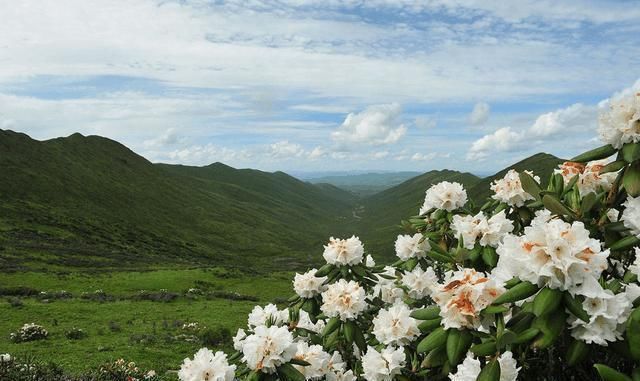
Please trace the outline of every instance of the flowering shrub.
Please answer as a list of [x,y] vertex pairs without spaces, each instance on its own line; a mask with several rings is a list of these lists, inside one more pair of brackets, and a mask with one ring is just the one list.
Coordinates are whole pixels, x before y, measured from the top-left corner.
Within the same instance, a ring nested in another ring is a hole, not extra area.
[[601,112],[599,133],[606,145],[578,156],[558,166],[545,187],[534,173],[511,171],[491,184],[492,197],[478,209],[469,201],[464,187],[456,183],[442,182],[428,189],[418,215],[408,219],[413,231],[398,237],[395,244],[398,261],[390,266],[376,265],[357,237],[330,240],[324,248],[325,266],[294,276],[293,287],[295,293],[284,310],[274,305],[256,306],[249,315],[246,329],[240,329],[233,339],[235,352],[229,356],[203,348],[191,359],[186,359],[179,373],[180,380],[312,380],[371,381],[448,379],[453,381],[602,379],[609,381],[640,379],[640,180],[640,93],[623,95],[610,101],[609,108]]
[[10,340],[17,343],[22,342],[40,340],[46,339],[48,335],[48,331],[41,326],[34,323],[25,324],[16,332],[10,333]]
[[65,337],[70,340],[79,340],[87,337],[87,333],[83,329],[77,328],[73,328],[67,331],[65,331]]

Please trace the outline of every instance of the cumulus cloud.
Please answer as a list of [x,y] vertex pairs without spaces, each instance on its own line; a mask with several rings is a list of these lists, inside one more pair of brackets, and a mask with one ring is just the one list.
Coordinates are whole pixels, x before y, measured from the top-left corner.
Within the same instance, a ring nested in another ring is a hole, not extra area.
[[300,144],[290,142],[285,140],[270,144],[269,149],[269,155],[274,158],[279,159],[300,157],[305,154],[304,148]]
[[331,134],[333,140],[339,143],[349,144],[353,143],[360,144],[381,145],[395,143],[406,134],[407,128],[402,124],[400,119],[402,110],[401,106],[395,103],[370,106],[359,113],[349,113],[340,127]]
[[437,157],[437,153],[432,152],[432,153],[425,154],[423,153],[415,153],[411,158],[412,161],[428,161],[432,160]]
[[474,107],[469,117],[469,122],[474,126],[479,126],[484,124],[488,120],[490,113],[490,107],[488,103],[483,102],[479,102],[474,105]]
[[156,138],[148,139],[143,142],[143,147],[150,149],[160,149],[164,148],[168,146],[174,146],[180,144],[186,143],[186,138],[177,134],[176,128],[169,128],[164,132]]
[[168,152],[166,155],[170,162],[176,162],[191,165],[207,165],[216,162],[230,163],[237,165],[241,163],[250,161],[254,156],[252,152],[242,149],[238,150],[225,147],[219,147],[210,143],[205,145],[195,145],[182,148]]
[[502,127],[490,134],[484,136],[472,143],[467,155],[467,159],[472,160],[485,158],[493,152],[506,152],[521,149],[525,147],[532,148],[540,147],[561,137],[571,137],[575,140],[576,136],[588,137],[595,133],[597,118],[597,106],[577,103],[566,108],[542,114],[536,118],[532,125],[525,129],[515,130],[511,127]]

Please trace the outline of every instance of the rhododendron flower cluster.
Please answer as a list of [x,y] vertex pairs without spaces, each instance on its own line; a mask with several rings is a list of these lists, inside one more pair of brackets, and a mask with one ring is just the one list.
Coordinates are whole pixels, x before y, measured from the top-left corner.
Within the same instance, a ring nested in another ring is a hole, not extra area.
[[591,237],[581,221],[570,224],[559,219],[553,219],[546,222],[540,222],[536,220],[532,226],[526,227],[522,236],[511,235],[504,238],[504,242],[496,249],[499,255],[498,268],[514,277],[540,285],[585,294],[589,291],[579,287],[593,284],[590,280],[597,279],[607,267],[608,250],[602,250],[602,243]]
[[424,202],[419,212],[421,215],[426,213],[430,210],[435,209],[450,211],[460,208],[467,202],[467,192],[460,183],[443,181],[433,186],[426,191]]
[[[522,186],[518,172],[512,169],[510,169],[503,178],[495,180],[492,182],[490,187],[493,192],[492,198],[505,203],[511,206],[515,206],[519,207],[524,205],[525,201],[534,200],[533,196],[525,192]],[[531,171],[524,171],[532,176],[536,181],[540,181],[539,177],[535,176]]]
[[609,163],[605,160],[597,160],[586,163],[566,162],[562,164],[554,171],[563,177],[565,184],[569,184],[576,175],[577,179],[576,184],[581,195],[585,195],[588,193],[596,193],[600,191],[608,191],[618,174],[614,172],[601,173],[600,171]]
[[481,321],[480,316],[480,312],[489,305],[500,295],[504,292],[504,288],[488,277],[484,274],[473,269],[463,269],[447,274],[444,283],[437,285],[431,296],[434,301],[440,308],[440,315],[442,318],[442,325],[446,328],[479,328]]
[[386,251],[369,253],[356,235],[346,239],[330,238],[322,254],[326,264],[293,276],[293,296],[279,305],[256,306],[249,314],[247,323],[233,338],[234,353],[229,356],[203,349],[185,361],[179,373],[180,380],[304,381],[309,380],[346,381],[419,381],[447,378],[452,381],[536,381],[544,374],[547,380],[579,379],[594,380],[597,373],[606,381],[631,379],[629,373],[640,374],[640,181],[639,94],[628,94],[613,100],[600,117],[600,133],[606,145],[577,156],[554,169],[546,182],[533,172],[511,170],[491,183],[489,200],[469,200],[463,185],[445,181],[428,187],[419,216],[412,216],[401,225],[405,230]]

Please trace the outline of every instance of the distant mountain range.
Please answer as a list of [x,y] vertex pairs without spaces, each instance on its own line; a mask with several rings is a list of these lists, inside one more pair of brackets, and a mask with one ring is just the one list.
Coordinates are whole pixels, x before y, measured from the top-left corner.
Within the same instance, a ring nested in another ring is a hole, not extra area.
[[[0,129],[0,270],[31,268],[64,269],[71,267],[117,268],[166,266],[171,264],[235,266],[248,269],[263,270],[299,268],[319,264],[323,245],[329,236],[360,235],[369,251],[379,258],[393,256],[393,242],[400,229],[398,225],[401,220],[416,214],[430,185],[444,180],[462,182],[473,199],[489,195],[488,185],[496,176],[482,179],[472,174],[446,170],[432,171],[416,176],[412,172],[356,175],[343,188],[327,184],[329,178],[304,182],[282,172],[269,173],[250,169],[236,169],[220,163],[199,167],[151,163],[119,143],[102,137],[77,135],[37,142],[24,134]],[[517,169],[532,169],[544,179],[561,160],[549,154],[538,154],[513,165]],[[375,193],[357,194],[356,184],[375,184],[388,189]],[[398,184],[389,188],[390,182]]]
[[417,176],[421,175],[421,172],[369,172],[371,173],[351,174],[344,174],[311,178],[305,180],[312,183],[324,183],[331,184],[354,193],[360,197],[366,197],[390,188],[401,183]]

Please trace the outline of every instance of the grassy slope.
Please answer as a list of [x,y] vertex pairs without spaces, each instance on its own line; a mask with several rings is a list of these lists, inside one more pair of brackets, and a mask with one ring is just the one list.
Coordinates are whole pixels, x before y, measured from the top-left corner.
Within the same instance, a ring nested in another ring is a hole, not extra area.
[[69,137],[38,142],[25,135],[7,131],[0,131],[0,224],[0,269],[43,262],[50,266],[134,266],[146,263],[178,262],[245,266],[249,264],[279,266],[272,258],[291,265],[308,259],[308,253],[317,248],[332,233],[339,232],[351,215],[353,196],[334,187],[318,187],[298,180],[281,172],[271,174],[253,170],[238,170],[219,164],[201,168],[152,164],[120,144],[105,138],[75,134]]
[[397,185],[421,174],[418,172],[395,172],[393,173],[369,173],[353,175],[346,175],[328,176],[311,179],[308,181],[315,184],[320,183],[326,183],[331,184],[354,193],[362,197],[366,197],[385,190]]
[[378,258],[383,257],[390,258],[393,254],[393,245],[396,237],[401,231],[399,224],[401,220],[417,214],[424,199],[425,191],[433,184],[443,181],[461,182],[467,189],[481,180],[472,174],[448,170],[438,171],[434,170],[413,178],[399,185],[364,199],[362,203],[364,210],[361,214],[362,218],[360,222],[361,234],[369,248]]
[[[23,298],[23,307],[12,307],[2,298],[0,304],[0,352],[21,356],[33,356],[41,361],[52,361],[72,372],[95,369],[103,363],[121,358],[135,362],[143,368],[154,369],[162,374],[167,370],[177,370],[184,358],[193,355],[201,346],[201,342],[188,342],[179,338],[181,334],[189,333],[181,329],[183,323],[197,322],[202,326],[213,329],[226,328],[234,335],[237,328],[246,326],[247,315],[256,304],[264,305],[291,294],[291,273],[274,273],[268,276],[252,277],[219,269],[195,270],[166,270],[143,272],[123,272],[95,275],[76,273],[54,275],[40,272],[5,274],[0,278],[0,288],[7,287],[26,286],[49,292],[64,290],[71,292],[75,298],[45,303],[34,298]],[[258,302],[198,298],[190,299],[183,296],[171,302],[138,301],[130,299],[141,290],[156,291],[163,289],[182,294],[191,287],[202,287],[197,281],[206,282],[211,290],[234,292],[259,298]],[[15,332],[22,324],[31,322],[42,325],[50,332],[47,340],[21,343],[10,343],[9,332]],[[101,302],[79,299],[81,292],[93,292],[97,288],[115,297],[115,301]],[[82,328],[89,336],[80,340],[68,340],[64,333],[72,328]],[[210,346],[213,351],[219,348]]]

